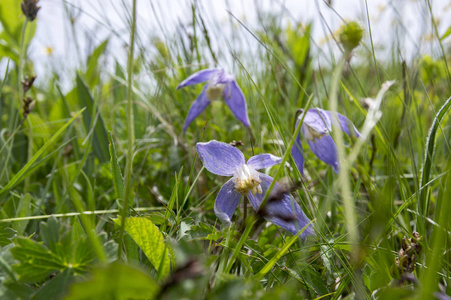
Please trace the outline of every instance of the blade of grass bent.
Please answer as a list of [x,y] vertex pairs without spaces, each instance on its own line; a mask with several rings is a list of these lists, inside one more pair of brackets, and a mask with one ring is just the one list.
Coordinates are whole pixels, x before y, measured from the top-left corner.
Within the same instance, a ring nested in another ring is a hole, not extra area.
[[[424,186],[429,182],[431,172],[434,152],[435,148],[436,134],[441,122],[451,107],[451,96],[440,109],[432,124],[427,140],[426,147],[424,153],[424,163],[422,168],[419,195],[417,205],[417,210],[421,216],[427,217],[429,202],[429,197],[427,196],[429,192],[429,187]],[[424,218],[421,222],[418,218],[417,221],[417,225],[419,225],[419,228],[423,233],[425,228]]]
[[7,185],[0,190],[0,195],[2,195],[8,191],[16,185],[23,179],[23,175],[31,168],[33,164],[44,152],[47,148],[53,144],[56,140],[64,131],[85,109],[85,107],[78,112],[66,123],[39,149],[21,170],[9,181]]

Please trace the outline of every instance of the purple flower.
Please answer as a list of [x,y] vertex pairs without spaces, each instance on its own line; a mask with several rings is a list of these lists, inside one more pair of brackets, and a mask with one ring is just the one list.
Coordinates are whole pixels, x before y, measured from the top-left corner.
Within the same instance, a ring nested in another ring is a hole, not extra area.
[[217,100],[222,97],[236,118],[243,123],[245,127],[250,127],[245,98],[233,76],[225,73],[223,69],[204,69],[193,74],[183,81],[177,86],[177,90],[183,87],[208,81],[201,93],[191,106],[182,131],[186,132],[186,130],[191,123],[198,115],[204,111],[211,101]]
[[[305,112],[301,113],[296,123],[296,128],[305,114],[305,115],[301,128],[302,132],[308,143],[313,153],[322,161],[332,166],[335,172],[339,174],[339,165],[336,146],[331,136],[332,126],[332,118],[337,117],[341,129],[349,135],[358,137],[361,135],[347,117],[338,113],[323,110],[319,108],[313,108]],[[303,175],[304,162],[303,151],[299,134],[291,150],[291,153],[296,164],[302,175]]]
[[[197,143],[197,151],[204,166],[207,170],[214,174],[222,176],[234,176],[223,185],[215,201],[214,209],[217,216],[224,223],[229,224],[242,196],[248,197],[249,201],[257,212],[268,188],[273,180],[273,178],[257,171],[280,163],[283,159],[269,154],[262,154],[251,157],[246,164],[244,156],[240,150],[228,144],[213,140],[206,143]],[[295,234],[310,222],[300,207],[288,193],[283,193],[276,199],[267,203],[264,209],[264,217],[273,223]],[[306,236],[315,234],[310,224],[305,231],[301,234],[302,239]],[[280,185],[276,183],[274,190],[281,190]]]

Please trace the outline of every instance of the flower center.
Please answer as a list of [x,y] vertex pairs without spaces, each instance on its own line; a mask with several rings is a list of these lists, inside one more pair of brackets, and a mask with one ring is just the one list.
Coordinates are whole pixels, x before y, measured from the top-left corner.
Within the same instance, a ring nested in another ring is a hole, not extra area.
[[250,190],[254,196],[257,193],[262,194],[261,181],[259,177],[258,173],[253,167],[243,164],[236,170],[232,179],[235,185],[235,190],[245,196],[246,196]]
[[305,137],[308,141],[315,141],[316,139],[320,139],[321,137],[325,135],[325,134],[319,132],[310,126],[306,124],[303,124],[304,128],[303,132]]
[[223,92],[225,88],[225,84],[219,83],[215,84],[213,83],[209,83],[207,88],[206,91],[207,98],[211,101],[214,101],[219,99],[223,94]]

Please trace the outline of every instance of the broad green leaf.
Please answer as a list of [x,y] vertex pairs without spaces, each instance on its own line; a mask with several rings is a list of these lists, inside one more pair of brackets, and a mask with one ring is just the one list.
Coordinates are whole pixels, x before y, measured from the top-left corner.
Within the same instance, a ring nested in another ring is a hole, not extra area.
[[61,273],[54,277],[49,281],[42,286],[33,296],[33,300],[61,299],[63,295],[67,293],[69,286],[74,279],[71,269],[66,269]]
[[[162,234],[156,226],[148,219],[140,217],[130,217],[126,219],[125,229],[142,250],[145,254],[156,270],[162,270],[159,274],[159,278],[165,278],[169,273],[170,260],[168,254],[167,248]],[[121,221],[119,218],[113,221],[120,226]]]
[[12,238],[14,237],[16,232],[11,228],[8,227],[9,223],[4,222],[0,222],[0,247],[2,247],[12,243],[11,237]]
[[25,21],[23,14],[20,7],[20,1],[14,0],[2,0],[0,3],[0,21],[4,32],[11,40],[18,41],[20,40],[20,34],[23,22]]
[[24,281],[39,281],[44,279],[54,272],[65,268],[59,257],[50,252],[45,246],[31,239],[20,237],[13,239],[16,246],[10,250],[16,260],[20,261],[18,265],[13,265],[13,269],[19,274],[19,278]]
[[[14,0],[2,0],[0,3],[0,21],[2,29],[0,33],[0,57],[10,57],[17,65],[19,60],[20,44],[22,28],[24,24],[25,18],[20,8],[20,1]],[[27,46],[35,34],[36,28],[36,22],[27,22],[27,29],[25,33],[25,42]]]
[[28,284],[19,282],[13,282],[15,281],[11,282],[4,282],[0,283],[0,299],[5,300],[27,299],[31,299],[32,294],[33,295],[34,291]]
[[92,130],[91,126],[93,125],[92,120],[93,111],[95,110],[94,115],[96,116],[95,123],[92,140],[92,146],[95,154],[101,163],[109,161],[108,139],[107,134],[103,120],[99,112],[98,115],[97,107],[93,107],[94,105],[94,101],[92,96],[88,88],[79,75],[77,74],[76,80],[77,84],[76,90],[77,90],[79,102],[82,106],[87,108],[85,113],[83,115],[83,119],[86,130],[88,133]]
[[68,300],[87,299],[154,299],[158,294],[160,289],[156,282],[150,277],[140,270],[130,266],[118,263],[113,263],[103,267],[94,269],[90,280],[72,285],[68,295],[64,299]]
[[51,146],[70,124],[86,109],[84,108],[78,112],[66,123],[44,144],[44,146],[39,149],[21,170],[9,181],[7,185],[0,190],[0,195],[4,194],[24,179],[24,174],[32,167],[34,163],[44,152],[47,148]]
[[[96,260],[96,256],[89,240],[77,220],[69,224],[68,220],[65,221],[52,217],[46,222],[40,222],[40,236],[43,242],[42,244],[29,238],[19,237],[14,239],[15,247],[10,250],[14,258],[20,262],[12,267],[18,274],[20,279],[24,281],[39,281],[47,278],[50,274],[62,272],[69,269],[73,275],[78,275],[83,274],[90,270],[92,265]],[[105,237],[102,235],[99,237],[107,251],[112,250],[112,256],[116,253],[116,249],[115,244],[107,241]]]
[[88,67],[85,75],[90,88],[92,88],[98,84],[99,83],[100,75],[98,64],[99,64],[99,60],[100,56],[104,53],[106,48],[108,44],[109,39],[107,39],[101,43],[92,53],[88,58],[87,61],[87,67]]

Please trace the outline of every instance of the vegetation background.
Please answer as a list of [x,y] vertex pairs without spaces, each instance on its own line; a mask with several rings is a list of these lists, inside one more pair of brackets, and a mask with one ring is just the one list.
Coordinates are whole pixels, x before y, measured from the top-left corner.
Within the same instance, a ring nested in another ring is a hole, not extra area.
[[[441,1],[389,1],[374,14],[365,1],[355,1],[362,13],[358,22],[342,17],[333,2],[314,1],[309,10],[319,17],[300,21],[291,9],[283,2],[255,2],[255,11],[248,9],[250,21],[233,2],[181,1],[183,18],[174,19],[163,1],[109,1],[103,16],[83,2],[60,1],[54,24],[64,25],[68,34],[52,45],[39,30],[39,14],[53,10],[52,1],[4,0],[0,2],[0,54],[2,71],[0,89],[0,298],[5,299],[85,299],[176,298],[241,299],[398,299],[402,298],[449,299],[451,294],[450,225],[451,205],[450,120],[451,94],[449,5]],[[252,208],[244,221],[244,205],[240,205],[229,228],[220,224],[213,211],[214,200],[225,179],[206,172],[196,154],[195,143],[214,139],[225,142],[241,141],[246,158],[263,152],[288,157],[288,163],[265,171],[270,175],[297,188],[292,194],[312,221],[317,236],[301,239],[261,219],[251,223]],[[297,109],[312,107],[335,110],[349,117],[364,136],[357,140],[333,134],[340,151],[342,169],[339,175],[312,154],[305,142],[306,176],[302,177],[288,153]],[[178,83],[199,69],[220,66],[235,76],[247,100],[253,135],[234,118],[223,101],[215,101],[183,134],[182,128],[190,105],[201,90],[199,86],[176,91]],[[421,16],[412,23],[402,16],[413,11]],[[79,20],[87,17],[92,21],[85,28]],[[113,25],[117,17],[123,26]],[[373,21],[380,15],[385,22]]]

